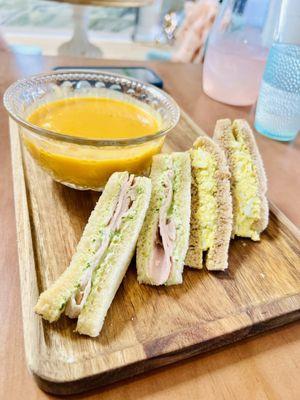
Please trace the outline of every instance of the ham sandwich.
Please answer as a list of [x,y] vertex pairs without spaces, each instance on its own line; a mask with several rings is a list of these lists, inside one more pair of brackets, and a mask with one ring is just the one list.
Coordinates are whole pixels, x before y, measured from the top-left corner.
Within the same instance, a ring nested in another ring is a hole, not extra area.
[[154,156],[151,170],[152,192],[150,203],[137,245],[137,271],[139,283],[158,285],[172,285],[182,283],[182,275],[185,256],[188,248],[189,234],[189,227],[191,204],[191,179],[190,158],[188,153],[161,154]]
[[125,274],[134,252],[138,236],[142,226],[151,195],[151,182],[149,178],[130,175],[126,172],[119,172],[111,176],[91,215],[69,266],[57,280],[45,291],[41,294],[35,307],[35,311],[50,322],[56,321],[63,312],[71,318],[78,318],[76,331],[93,337],[98,335],[103,325],[107,311]]

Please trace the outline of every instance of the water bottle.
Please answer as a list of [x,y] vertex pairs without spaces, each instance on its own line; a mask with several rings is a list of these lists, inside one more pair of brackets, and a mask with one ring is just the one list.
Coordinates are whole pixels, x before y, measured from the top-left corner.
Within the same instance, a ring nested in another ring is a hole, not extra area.
[[268,137],[282,141],[290,141],[295,139],[300,128],[300,0],[282,0],[282,3],[274,42],[271,48],[264,73],[256,109],[255,126],[256,130]]

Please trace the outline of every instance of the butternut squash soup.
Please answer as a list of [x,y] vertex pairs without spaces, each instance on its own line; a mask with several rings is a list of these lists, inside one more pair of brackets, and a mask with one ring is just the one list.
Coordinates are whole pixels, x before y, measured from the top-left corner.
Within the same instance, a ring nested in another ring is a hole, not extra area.
[[134,104],[119,100],[110,98],[84,97],[75,97],[55,101],[44,105],[35,110],[28,118],[29,122],[48,130],[67,135],[92,139],[127,139],[139,137],[156,133],[158,130],[158,122],[156,118],[148,112]]
[[57,133],[74,137],[74,143],[52,139],[44,139],[33,134],[22,135],[24,142],[31,154],[44,169],[48,170],[54,179],[77,188],[86,188],[99,189],[103,187],[109,177],[113,172],[126,170],[133,173],[140,174],[146,173],[150,165],[152,156],[160,151],[164,138],[158,138],[142,143],[125,146],[93,146],[76,144],[76,138],[107,140],[132,139],[157,133],[161,129],[159,118],[145,106],[141,102],[141,107],[134,103],[112,98],[90,97],[70,97],[47,103],[35,109],[27,118],[28,122],[40,127]]

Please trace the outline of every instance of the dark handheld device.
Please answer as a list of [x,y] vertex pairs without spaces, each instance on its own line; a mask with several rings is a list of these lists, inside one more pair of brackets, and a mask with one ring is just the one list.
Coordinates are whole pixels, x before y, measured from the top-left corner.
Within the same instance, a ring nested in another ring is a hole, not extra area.
[[68,69],[87,69],[104,71],[111,72],[138,79],[145,82],[156,86],[162,89],[163,87],[163,82],[161,78],[151,69],[144,67],[126,67],[104,66],[87,66],[89,67],[84,66],[78,67],[80,66],[57,66],[52,69],[56,71]]

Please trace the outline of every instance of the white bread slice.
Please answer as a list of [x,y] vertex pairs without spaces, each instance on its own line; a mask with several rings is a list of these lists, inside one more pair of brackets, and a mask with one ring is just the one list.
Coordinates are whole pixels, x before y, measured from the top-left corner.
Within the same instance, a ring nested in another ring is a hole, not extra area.
[[[214,139],[224,151],[227,159],[231,174],[231,188],[233,199],[233,213],[234,219],[232,237],[236,236],[241,236],[250,237],[254,240],[259,240],[260,233],[267,227],[269,218],[269,209],[266,195],[267,189],[267,180],[262,160],[252,131],[247,121],[240,119],[234,120],[233,123],[229,119],[217,120],[214,133]],[[257,182],[257,190],[256,194],[259,199],[260,205],[259,218],[253,223],[252,232],[247,235],[240,235],[236,222],[239,198],[235,193],[235,188],[238,177],[235,172],[234,149],[232,142],[237,136],[241,137],[246,145],[247,149],[250,154],[252,160],[253,170],[255,174]]]
[[[212,194],[216,202],[216,213],[215,218],[216,222],[214,227],[212,244],[207,250],[206,262],[205,265],[208,270],[225,270],[228,266],[228,251],[232,226],[232,201],[230,191],[230,175],[225,156],[221,149],[209,137],[199,137],[195,142],[191,150],[203,149],[212,156],[216,163],[216,169],[213,178],[215,182],[215,192]],[[195,268],[203,268],[202,256],[203,250],[201,247],[201,227],[200,220],[197,216],[200,211],[199,198],[201,198],[201,189],[196,181],[197,168],[192,164],[192,207],[189,250],[185,261],[188,266]]]
[[55,282],[45,291],[40,295],[34,311],[50,322],[56,321],[64,311],[66,303],[77,289],[79,283],[83,272],[91,256],[93,249],[93,240],[99,236],[101,229],[106,226],[111,218],[118,200],[119,195],[122,185],[128,178],[128,172],[120,172],[112,175],[107,183],[105,188],[90,216],[89,220],[85,228],[76,250],[72,258],[69,266]]
[[164,200],[163,194],[163,184],[162,175],[173,168],[173,164],[171,156],[167,154],[157,154],[152,159],[151,171],[150,176],[152,184],[152,190],[150,203],[138,240],[137,245],[136,258],[137,278],[139,283],[150,284],[154,284],[147,273],[147,268],[153,254],[154,249],[153,246],[153,241],[156,236],[157,229],[159,222],[159,212]]
[[134,253],[138,237],[149,205],[151,194],[151,182],[149,178],[143,177],[136,177],[135,182],[137,195],[130,210],[125,220],[121,223],[119,233],[112,240],[108,248],[106,255],[98,268],[94,272],[92,280],[92,288],[83,309],[79,315],[77,323],[76,332],[94,337],[98,336],[102,328],[107,312],[122,281]]
[[175,246],[173,252],[173,265],[168,280],[164,283],[167,285],[181,284],[184,265],[184,261],[188,247],[189,237],[189,231],[191,192],[191,181],[190,158],[188,153],[161,154],[154,156],[151,170],[152,192],[150,205],[138,240],[136,262],[138,279],[139,283],[150,284],[155,284],[147,274],[147,270],[154,250],[153,241],[156,236],[159,218],[159,214],[164,198],[163,194],[162,175],[172,168],[174,172],[173,185],[172,218],[176,227],[176,233]]

